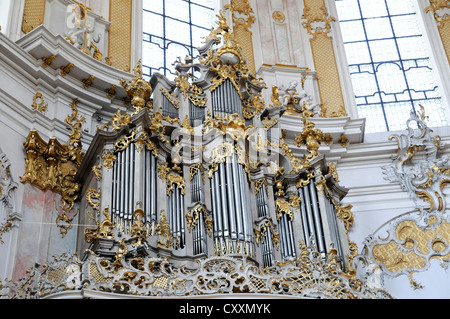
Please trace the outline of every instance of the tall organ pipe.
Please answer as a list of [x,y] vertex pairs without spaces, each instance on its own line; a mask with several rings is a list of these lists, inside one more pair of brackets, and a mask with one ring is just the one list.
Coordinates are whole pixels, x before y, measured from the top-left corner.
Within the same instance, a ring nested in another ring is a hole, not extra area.
[[238,236],[239,240],[245,240],[244,234],[243,223],[243,217],[242,202],[239,187],[240,184],[238,176],[238,166],[236,154],[233,154],[232,166],[233,170],[233,186],[234,196],[236,200],[236,220],[238,232]]
[[306,244],[309,248],[310,244],[310,239],[311,231],[309,230],[308,223],[308,219],[306,213],[305,201],[305,197],[303,193],[303,188],[299,188],[298,190],[298,194],[301,200],[300,201],[300,207],[301,213],[302,225]]
[[304,187],[306,188],[302,188],[305,199],[306,203],[305,203],[307,215],[307,220],[309,228],[310,234],[308,234],[308,236],[312,236],[316,242],[317,240],[317,235],[315,230],[313,214],[312,211],[310,198],[308,186]]
[[310,192],[312,197],[312,205],[314,216],[314,221],[316,226],[317,236],[316,240],[318,245],[318,248],[321,253],[326,253],[323,233],[319,207],[318,202],[315,185],[312,181],[309,185]]
[[222,184],[222,187],[226,187],[228,195],[229,208],[230,224],[231,239],[233,240],[237,239],[236,216],[235,200],[234,193],[233,178],[232,163],[230,163],[230,157],[226,157],[226,163],[225,161],[226,169],[226,184]]

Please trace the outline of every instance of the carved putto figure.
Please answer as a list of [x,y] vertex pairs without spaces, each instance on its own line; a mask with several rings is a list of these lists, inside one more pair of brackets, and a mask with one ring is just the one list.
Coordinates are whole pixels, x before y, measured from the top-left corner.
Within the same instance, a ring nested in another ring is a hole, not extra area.
[[302,79],[302,86],[300,90],[297,90],[298,82],[292,80],[286,88],[283,84],[279,89],[279,93],[281,104],[289,110],[298,113],[305,113],[306,117],[312,117],[319,116],[320,112],[319,105],[311,103],[313,100],[311,95],[307,93],[304,88],[303,81]]

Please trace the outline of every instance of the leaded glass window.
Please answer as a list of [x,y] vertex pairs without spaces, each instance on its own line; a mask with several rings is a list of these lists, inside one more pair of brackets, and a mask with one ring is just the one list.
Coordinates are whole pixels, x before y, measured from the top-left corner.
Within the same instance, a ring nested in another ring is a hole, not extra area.
[[201,46],[203,40],[209,33],[214,24],[215,19],[214,6],[215,0],[144,0],[143,5],[143,68],[144,76],[148,79],[155,71],[165,75],[170,79],[174,79],[175,71],[172,64],[176,61],[179,56],[183,61],[186,56],[194,57],[198,55],[197,48]]
[[346,53],[356,100],[359,116],[367,119],[366,129],[367,133],[387,131],[402,130],[412,109],[419,110],[419,105],[423,105],[426,111],[429,126],[441,126],[448,125],[446,114],[433,71],[426,44],[416,11],[416,0],[335,0]]

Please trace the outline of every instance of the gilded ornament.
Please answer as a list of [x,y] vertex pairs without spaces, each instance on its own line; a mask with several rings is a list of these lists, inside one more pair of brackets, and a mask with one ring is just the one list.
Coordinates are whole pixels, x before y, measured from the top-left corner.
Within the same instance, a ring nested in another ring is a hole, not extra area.
[[92,75],[87,78],[88,79],[84,79],[82,80],[83,86],[86,90],[87,89],[91,86],[92,86],[94,79],[95,81],[95,76]]
[[271,100],[273,104],[271,107],[277,107],[282,105],[281,101],[280,103],[280,99],[279,88],[276,86],[272,86],[272,91]]
[[114,166],[114,163],[116,159],[116,154],[115,156],[113,150],[107,150],[102,154],[103,164],[104,167],[109,170]]
[[293,212],[291,209],[289,202],[286,201],[286,200],[279,198],[275,201],[275,202],[277,213],[277,220],[279,220],[281,218],[282,214],[286,214],[288,216],[291,221],[293,221],[294,215],[293,217]]
[[163,209],[160,213],[160,221],[157,225],[156,227],[157,233],[159,237],[157,241],[157,242],[159,246],[164,248],[169,249],[172,247],[173,243],[173,238],[171,234],[170,233],[170,225],[168,221],[167,220],[166,215],[164,210]]
[[328,12],[325,3],[319,10],[314,12],[310,7],[306,6],[305,5],[303,17],[307,20],[301,24],[305,27],[309,34],[313,35],[313,38],[320,34],[324,34],[328,36],[331,30],[331,22],[337,20],[333,17],[328,15]]
[[203,219],[207,221],[207,213],[206,209],[204,205],[197,205],[191,210],[187,212],[185,216],[187,221],[187,225],[190,232],[192,232],[197,225],[200,217],[200,214],[203,214]]
[[82,139],[81,129],[82,131],[82,126],[85,122],[85,117],[83,116],[79,117],[78,106],[78,99],[74,99],[71,105],[70,105],[72,109],[72,113],[65,119],[65,123],[69,125],[66,127],[72,131],[69,137],[69,146],[68,144],[69,152],[69,157],[71,160],[76,162],[79,166],[85,154],[81,152],[82,148],[81,137]]
[[109,99],[113,98],[113,97],[116,93],[117,87],[116,85],[112,85],[109,89],[106,90],[107,96]]
[[133,214],[133,223],[131,229],[131,237],[136,237],[137,241],[131,245],[134,246],[140,246],[144,243],[141,242],[146,239],[147,233],[147,228],[145,225],[145,214],[143,210],[141,209],[136,209]]
[[98,181],[101,181],[102,179],[101,173],[102,165],[100,164],[101,165],[96,165],[92,167],[92,170]]
[[189,167],[190,175],[190,181],[192,181],[195,175],[200,171],[203,181],[205,183],[204,170],[203,164],[199,163],[198,164],[194,164]]
[[[438,21],[438,26],[439,28],[443,28],[445,23],[449,21],[450,17],[448,13],[444,13],[450,8],[449,0],[430,0],[430,6],[429,6],[425,8],[425,12],[432,12],[436,21],[437,23]],[[438,11],[442,10],[442,14]]]
[[265,221],[254,228],[255,237],[255,241],[257,245],[264,244],[265,241],[267,236],[267,231],[270,230],[271,238],[275,248],[279,250],[279,236],[278,232],[275,228],[271,220],[267,220]]
[[354,219],[353,212],[352,214],[351,210],[353,207],[352,205],[343,206],[339,205],[335,205],[336,214],[338,218],[344,222],[344,225],[347,232],[347,234],[349,230],[351,226],[352,227]]
[[179,88],[183,95],[185,101],[188,95],[188,91],[189,91],[191,86],[188,80],[189,76],[186,74],[181,74],[181,73],[177,71],[176,74],[175,83],[177,88]]
[[4,224],[0,224],[0,243],[3,244],[4,244],[3,238],[2,238],[4,234],[8,232],[12,229],[13,223],[12,217],[10,216],[9,216]]
[[117,109],[117,111],[114,115],[111,120],[111,125],[113,130],[119,130],[124,126],[131,123],[131,116],[127,113],[122,115],[120,109]]
[[27,156],[26,161],[25,174],[21,179],[22,183],[30,183],[39,188],[44,190],[49,189],[60,194],[62,206],[56,221],[62,236],[64,237],[72,226],[72,221],[75,216],[68,218],[67,213],[72,210],[75,201],[81,188],[75,181],[75,176],[83,158],[81,140],[82,136],[81,131],[85,118],[79,117],[77,106],[78,101],[76,98],[71,105],[72,113],[64,120],[71,132],[68,145],[62,145],[55,138],[51,138],[48,143],[44,142],[35,129],[30,132],[24,145]]
[[137,114],[147,106],[147,102],[150,98],[152,91],[152,89],[149,83],[143,79],[142,63],[140,59],[133,70],[135,75],[131,81],[127,89],[127,97],[131,100],[131,104],[135,111],[132,115]]
[[60,73],[62,76],[65,76],[69,74],[72,68],[74,68],[74,64],[72,63],[70,63],[65,66],[61,66],[60,69],[61,70]]
[[300,207],[301,199],[300,197],[295,195],[291,195],[289,198],[290,202],[291,202],[291,206],[295,209],[299,209]]
[[172,93],[169,91],[163,88],[160,89],[160,90],[165,98],[166,97],[169,102],[177,109],[181,108],[180,107],[180,102],[177,96],[172,92]]
[[[33,110],[36,110],[40,112],[46,112],[48,108],[48,103],[44,101],[44,99],[42,93],[39,91],[37,91],[37,92],[33,98],[33,101],[32,106]],[[40,102],[38,104],[38,100],[39,98]]]
[[52,64],[56,59],[57,58],[56,55],[52,55],[48,57],[44,57],[40,60],[44,61],[42,63],[42,65],[45,69],[46,68]]
[[327,146],[331,145],[333,141],[332,137],[330,133],[326,133],[324,138],[324,142]]
[[277,23],[284,23],[286,18],[283,12],[279,11],[274,11],[272,14],[272,16],[273,20]]
[[185,132],[192,135],[194,134],[194,130],[190,124],[189,118],[186,114],[184,121],[179,125],[183,128],[182,132]]
[[340,141],[341,146],[343,147],[347,147],[349,142],[349,141],[345,134],[342,134],[339,143]]
[[319,129],[315,129],[315,124],[306,118],[304,120],[304,125],[303,132],[299,135],[296,136],[295,140],[298,147],[305,143],[307,149],[310,154],[306,158],[306,160],[310,161],[320,155],[318,151],[320,144],[325,138],[323,132]]

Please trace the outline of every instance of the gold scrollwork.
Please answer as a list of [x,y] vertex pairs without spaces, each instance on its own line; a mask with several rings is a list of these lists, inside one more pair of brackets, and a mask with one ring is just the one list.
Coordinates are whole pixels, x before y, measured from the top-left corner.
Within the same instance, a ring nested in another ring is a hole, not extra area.
[[40,60],[44,61],[42,63],[42,65],[45,69],[46,68],[52,64],[54,60],[55,61],[57,59],[56,55],[52,55],[48,57],[44,57]]
[[72,63],[70,63],[65,66],[61,66],[60,69],[60,73],[63,77],[64,76],[68,75],[71,71],[72,68],[74,68],[74,64]]
[[181,108],[180,107],[180,102],[177,96],[172,92],[172,93],[167,90],[163,88],[160,89],[160,90],[165,98],[166,97],[169,102],[177,109]]
[[102,154],[103,164],[106,169],[110,170],[113,166],[116,159],[116,157],[114,154],[113,150],[107,150]]
[[128,112],[122,115],[120,109],[117,109],[117,111],[114,115],[111,120],[112,129],[115,130],[119,130],[124,126],[131,123],[131,117],[128,113]]
[[267,231],[270,230],[272,242],[273,242],[274,246],[278,251],[279,247],[279,234],[278,230],[274,227],[272,221],[270,220],[266,220],[266,221],[259,225],[260,226],[255,226],[254,230],[255,236],[255,241],[258,246],[264,243],[266,239],[267,235]]
[[[48,103],[44,101],[44,99],[42,93],[39,91],[37,91],[37,92],[33,98],[33,101],[32,106],[33,110],[36,110],[40,112],[44,112],[47,111],[48,107]],[[39,105],[38,103],[38,99],[40,100]]]
[[194,164],[189,167],[190,173],[190,181],[192,181],[195,175],[196,175],[200,170],[203,181],[204,182],[205,182],[204,169],[203,164],[201,163],[196,163],[198,164]]
[[82,80],[83,86],[86,90],[87,89],[91,86],[92,86],[94,79],[95,81],[95,76],[91,75],[86,79],[84,79]]
[[281,218],[282,214],[286,214],[292,222],[294,217],[293,214],[293,212],[290,206],[290,203],[283,199],[279,198],[278,198],[275,203],[276,204],[277,216],[277,220],[279,220]]

